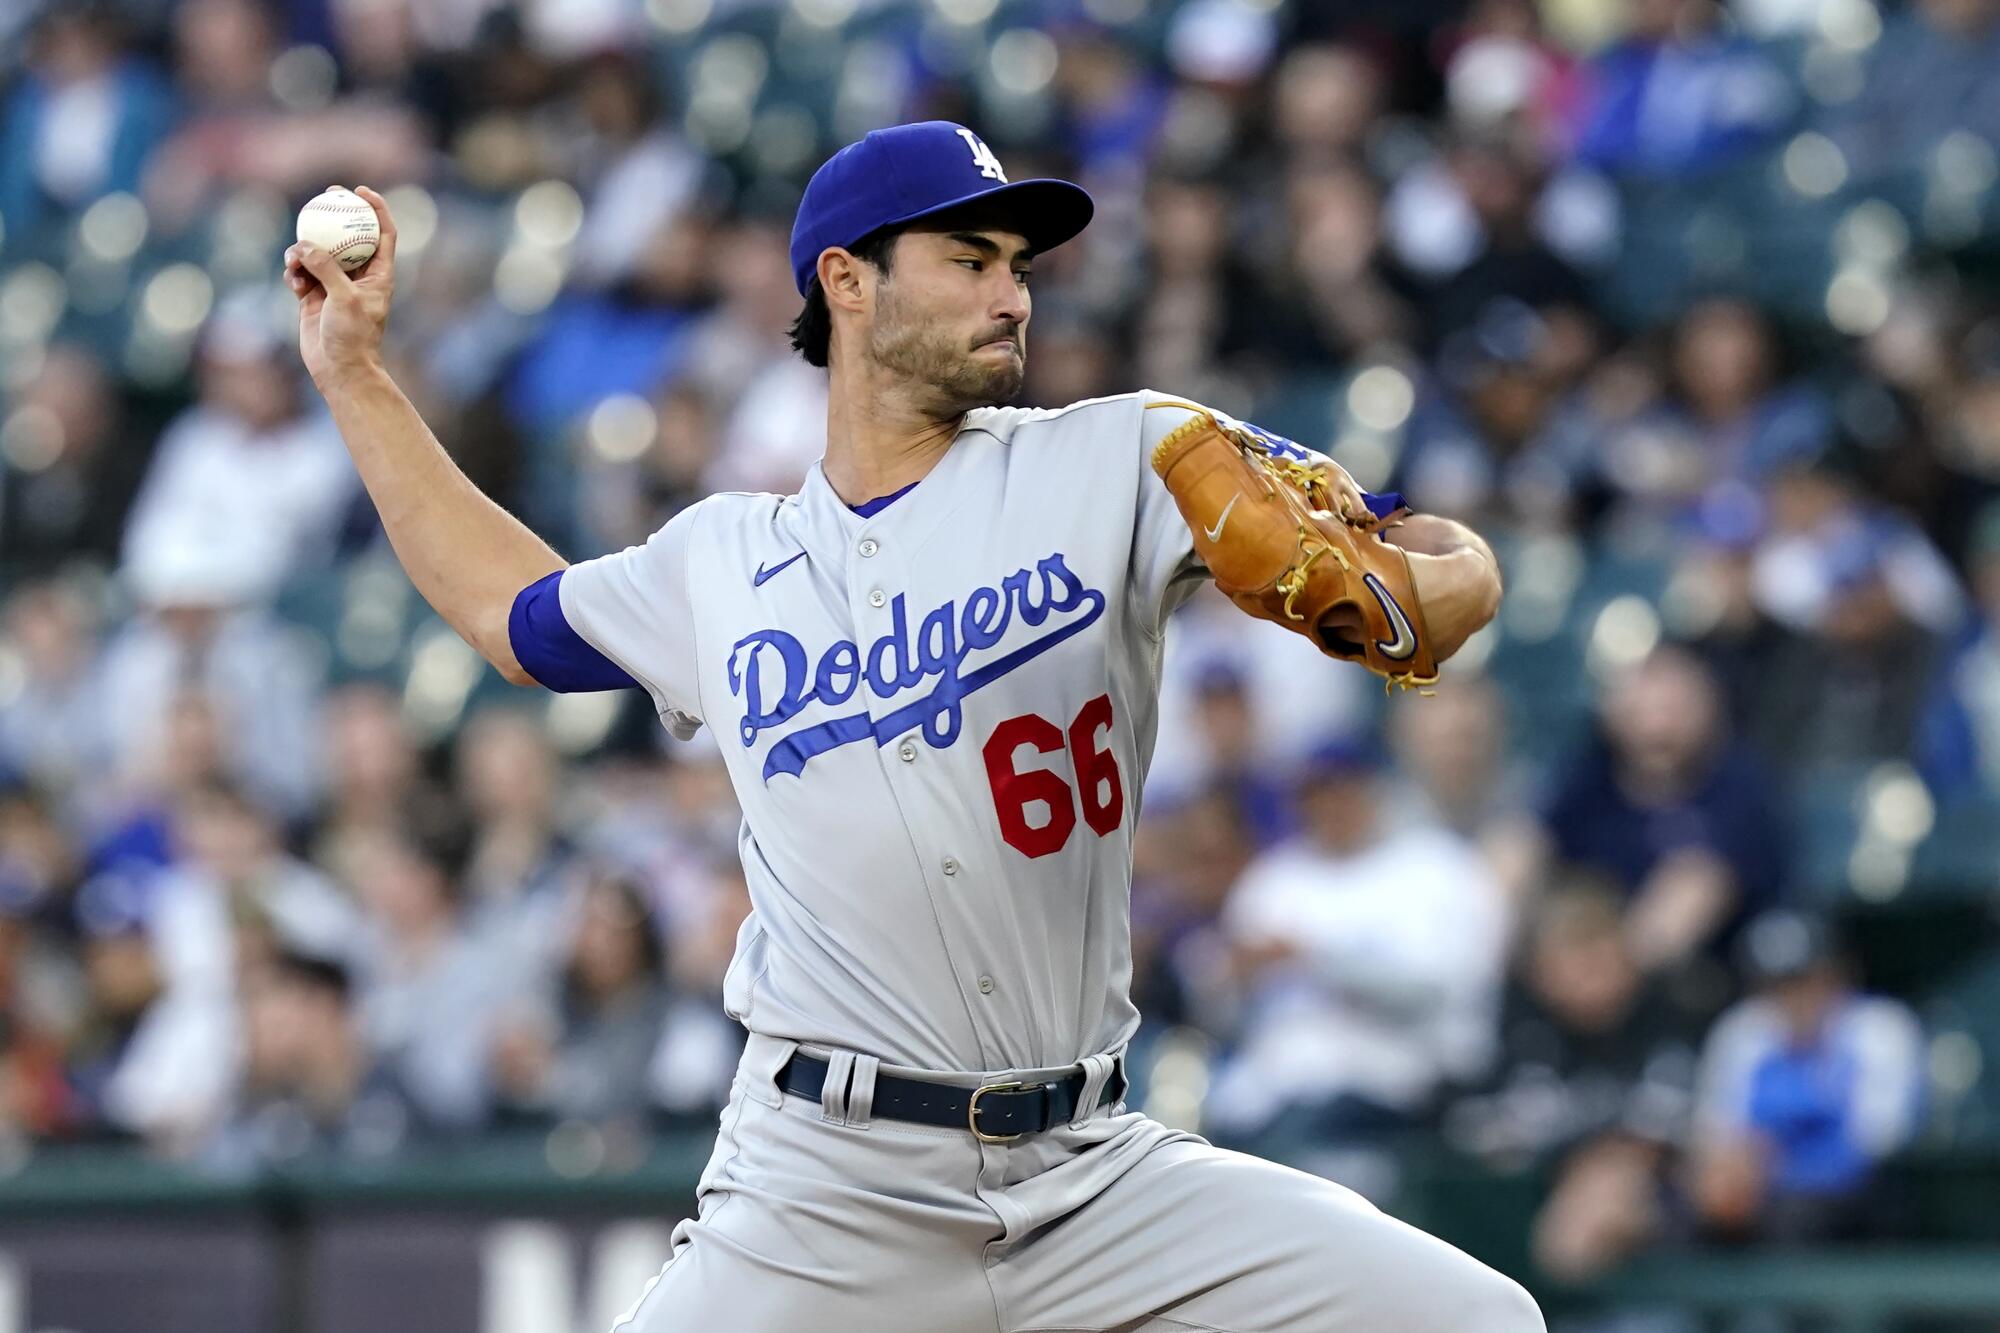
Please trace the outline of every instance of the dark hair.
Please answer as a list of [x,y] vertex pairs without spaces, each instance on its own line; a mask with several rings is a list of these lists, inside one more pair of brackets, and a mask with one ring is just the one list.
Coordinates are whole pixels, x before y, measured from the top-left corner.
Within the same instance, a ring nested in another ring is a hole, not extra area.
[[[620,924],[629,931],[635,932],[639,950],[638,969],[640,983],[657,983],[664,978],[667,963],[665,943],[646,891],[635,880],[616,871],[592,879],[589,894],[610,893],[628,914],[628,919]],[[573,1014],[588,1010],[589,1005],[573,951],[577,936],[573,932],[569,941],[571,955],[563,970],[562,991],[565,1007]]]
[[[792,324],[790,331],[791,346],[812,366],[826,368],[829,360],[831,328],[830,312],[816,276],[809,283],[803,308]],[[889,271],[895,239],[904,228],[891,226],[877,229],[846,248],[850,253],[884,273]]]
[[338,960],[290,948],[280,948],[273,960],[274,975],[284,982],[306,989],[344,1005],[351,999],[352,979],[347,965]]

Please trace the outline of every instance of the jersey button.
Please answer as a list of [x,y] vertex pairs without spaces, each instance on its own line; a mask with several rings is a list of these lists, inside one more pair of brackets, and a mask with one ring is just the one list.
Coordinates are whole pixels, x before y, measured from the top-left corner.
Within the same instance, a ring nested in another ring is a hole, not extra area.
[[917,756],[917,750],[913,743],[905,741],[900,746],[898,750],[899,757],[905,762],[913,762]]
[[942,872],[947,876],[955,876],[959,869],[959,864],[953,857],[945,857],[942,861],[941,866]]
[[990,976],[982,975],[978,980],[978,989],[983,994],[991,994],[994,988],[994,981]]
[[876,554],[879,548],[878,544],[874,539],[870,538],[860,542],[858,549],[861,556],[866,557],[871,557]]
[[868,602],[873,607],[879,608],[885,605],[886,597],[883,591],[879,589],[874,589],[868,595]]

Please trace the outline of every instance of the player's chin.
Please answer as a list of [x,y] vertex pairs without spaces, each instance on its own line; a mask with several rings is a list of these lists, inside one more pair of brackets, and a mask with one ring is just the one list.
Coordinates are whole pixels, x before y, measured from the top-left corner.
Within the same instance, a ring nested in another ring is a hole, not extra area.
[[1012,402],[1022,391],[1025,375],[1025,363],[1017,352],[992,356],[989,348],[976,350],[954,378],[954,395],[966,409]]
[[1010,342],[989,342],[972,353],[972,362],[984,370],[992,387],[995,402],[1004,402],[1019,392],[1023,382],[1028,378],[1028,355]]

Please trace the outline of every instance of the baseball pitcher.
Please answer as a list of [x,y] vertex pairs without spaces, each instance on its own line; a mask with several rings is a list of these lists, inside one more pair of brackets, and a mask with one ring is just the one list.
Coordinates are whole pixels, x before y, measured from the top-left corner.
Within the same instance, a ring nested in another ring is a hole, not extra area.
[[1242,606],[1404,686],[1417,686],[1496,610],[1500,584],[1490,550],[1465,528],[1366,494],[1332,461],[1197,404],[1146,391],[1038,411],[1006,407],[1024,380],[1033,258],[1081,232],[1093,208],[1082,188],[1056,180],[1015,181],[969,128],[930,121],[869,133],[816,172],[799,207],[790,252],[804,305],[793,343],[830,377],[826,452],[796,495],[717,494],[678,514],[641,547],[571,565],[466,480],[386,373],[379,350],[394,280],[396,230],[378,193],[382,248],[355,276],[309,245],[287,252],[305,362],[335,416],[402,563],[430,605],[511,681],[559,690],[645,689],[676,736],[712,727],[744,813],[739,845],[753,900],[725,986],[726,1007],[750,1035],[692,1217],[675,1229],[671,1258],[616,1327],[619,1333],[809,1329],[874,1333],[1026,1333],[1136,1329],[1284,1333],[1526,1333],[1544,1322],[1520,1286],[1324,1180],[1215,1147],[1125,1108],[1122,1054],[1140,1019],[1128,998],[1131,849],[1154,732],[1161,649],[1170,613],[1207,577]]

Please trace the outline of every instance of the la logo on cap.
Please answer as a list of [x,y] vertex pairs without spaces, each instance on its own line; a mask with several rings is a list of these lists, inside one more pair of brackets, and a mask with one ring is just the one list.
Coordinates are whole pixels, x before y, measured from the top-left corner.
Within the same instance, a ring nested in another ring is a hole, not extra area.
[[963,127],[957,127],[956,132],[966,143],[972,152],[974,165],[984,177],[1006,183],[1007,178],[1000,162],[987,145],[970,130]]

